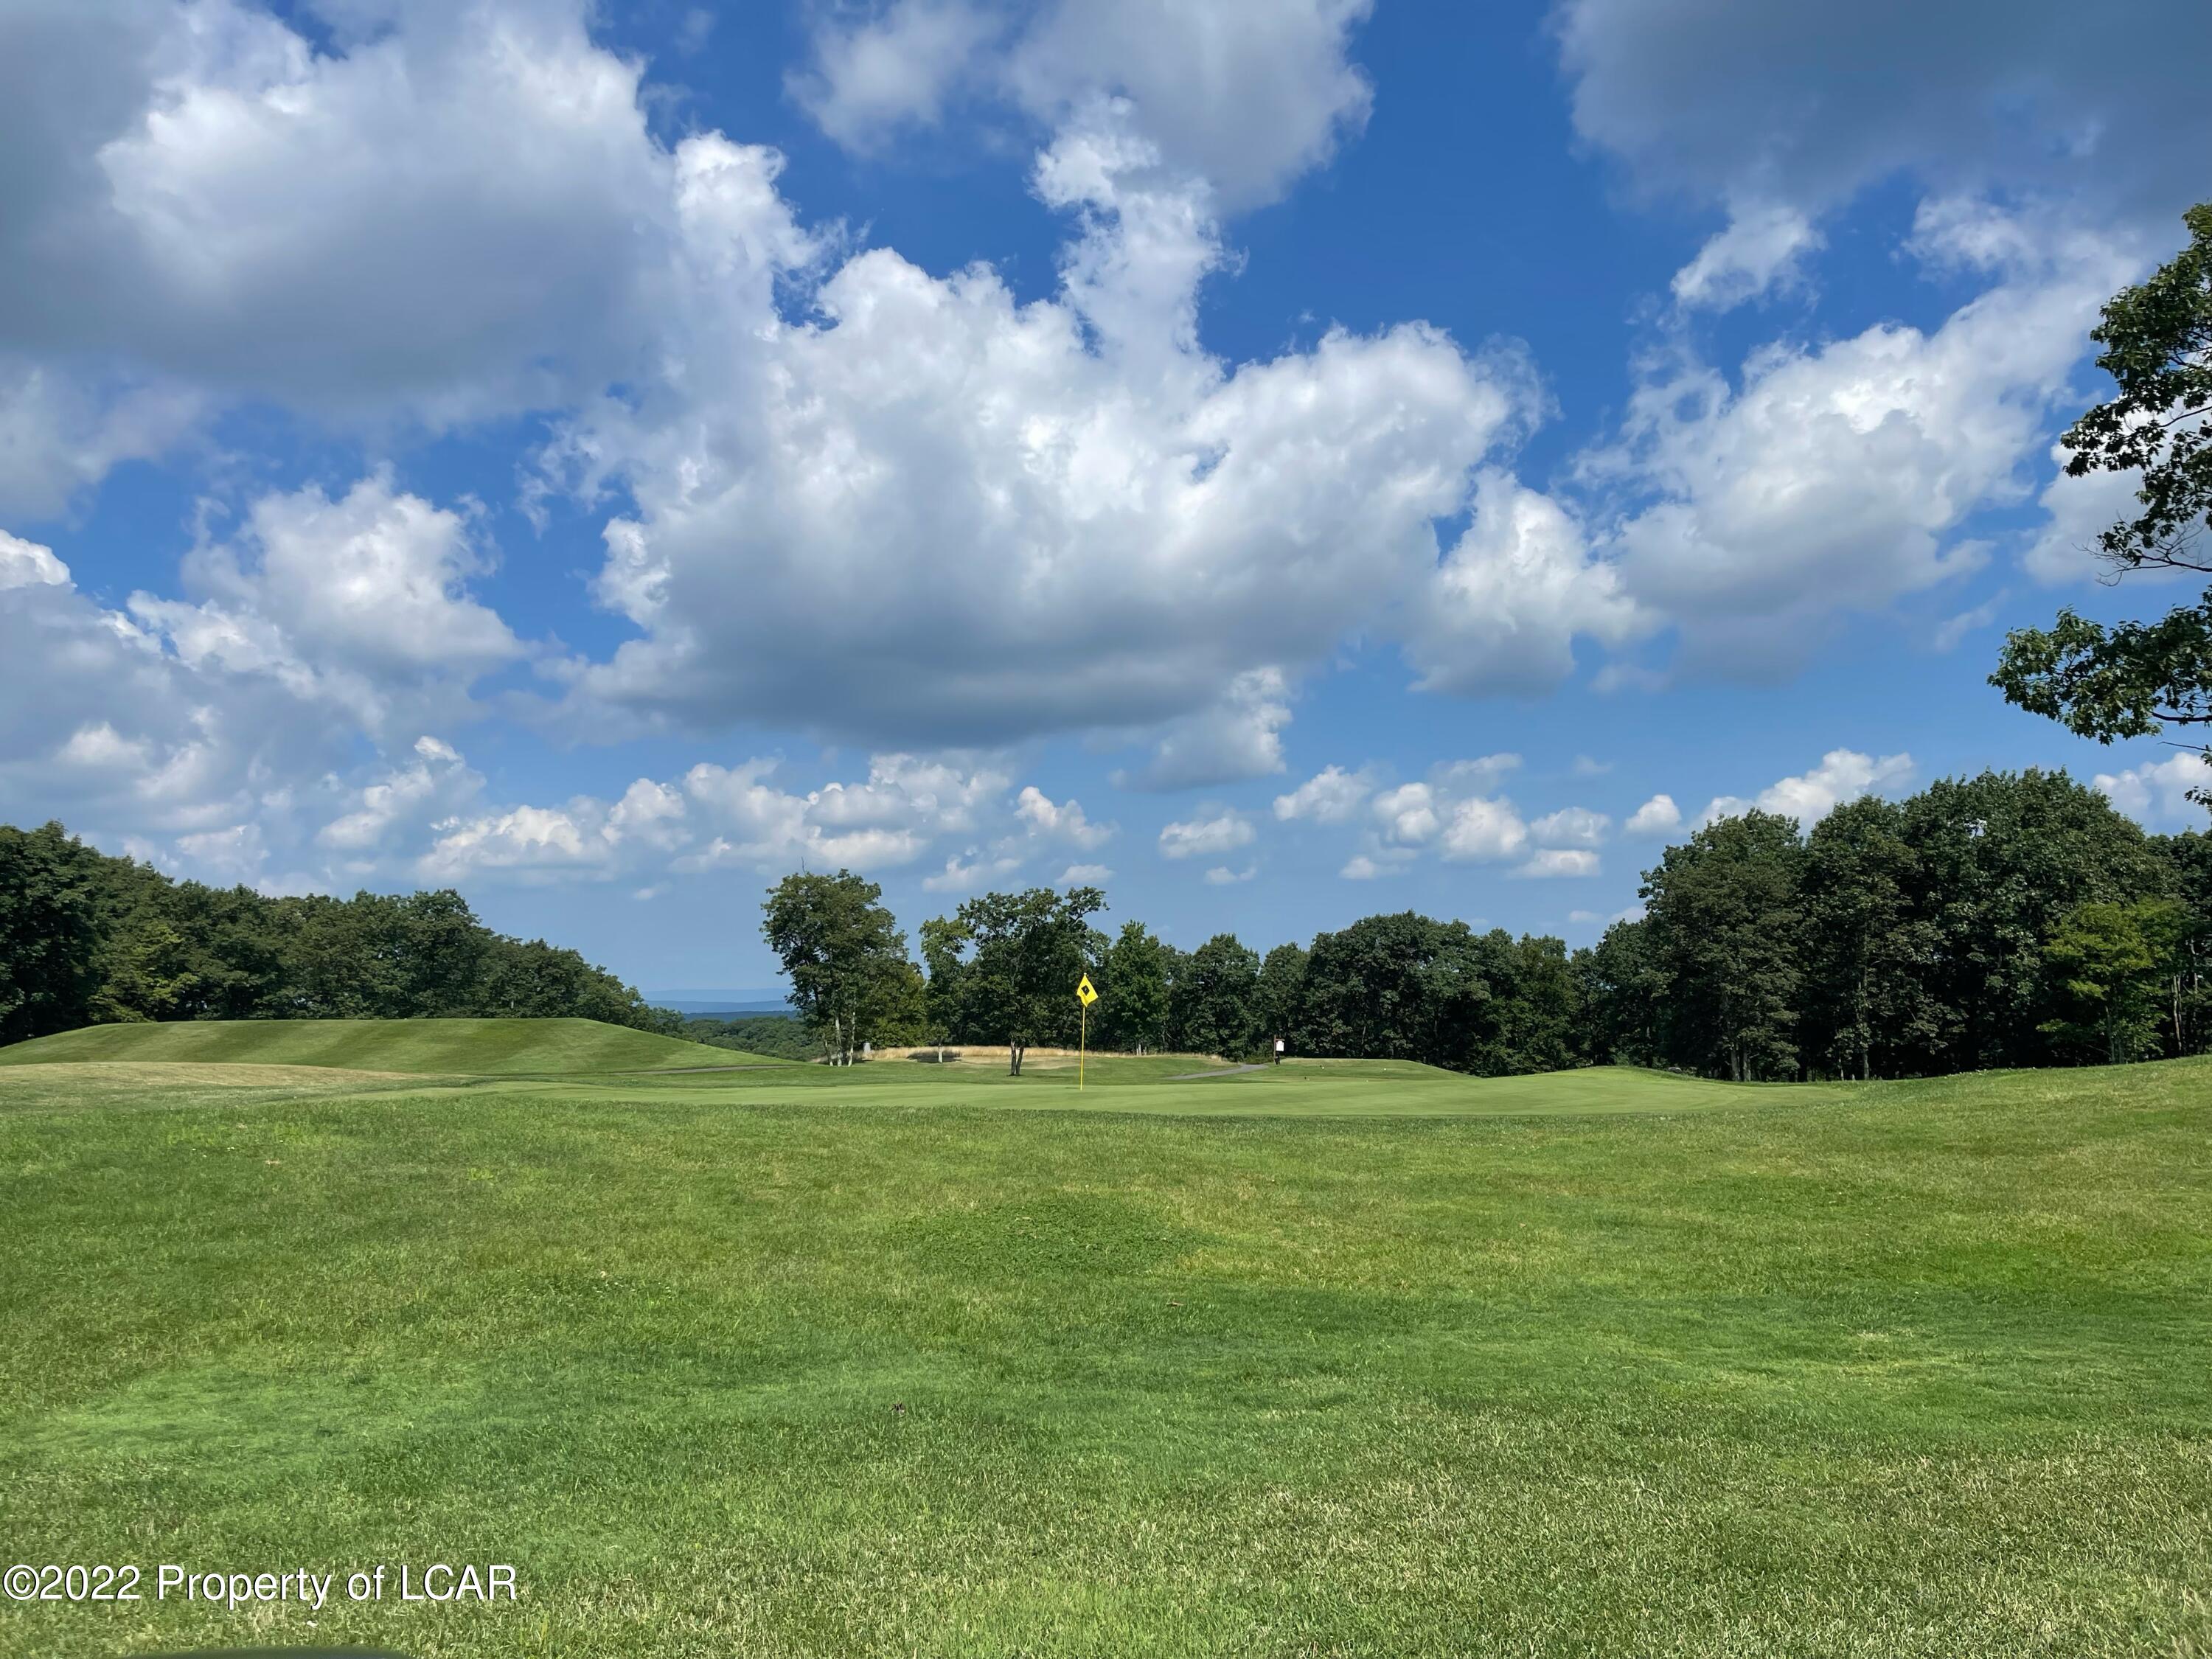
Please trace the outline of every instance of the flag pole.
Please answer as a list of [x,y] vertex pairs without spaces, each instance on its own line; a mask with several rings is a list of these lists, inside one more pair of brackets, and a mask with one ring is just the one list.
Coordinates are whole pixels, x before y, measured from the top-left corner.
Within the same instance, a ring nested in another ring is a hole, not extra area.
[[1083,1091],[1087,1062],[1087,1011],[1091,1003],[1097,1000],[1097,994],[1086,973],[1083,976],[1075,990],[1079,1006],[1079,1091]]

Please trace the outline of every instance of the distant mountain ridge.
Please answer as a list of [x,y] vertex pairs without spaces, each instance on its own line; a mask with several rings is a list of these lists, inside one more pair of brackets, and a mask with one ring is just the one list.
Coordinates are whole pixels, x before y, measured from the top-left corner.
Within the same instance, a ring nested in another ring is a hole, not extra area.
[[793,1012],[787,994],[777,987],[730,989],[702,988],[680,988],[649,994],[647,1000],[655,1006],[690,1016],[733,1015],[786,1015]]

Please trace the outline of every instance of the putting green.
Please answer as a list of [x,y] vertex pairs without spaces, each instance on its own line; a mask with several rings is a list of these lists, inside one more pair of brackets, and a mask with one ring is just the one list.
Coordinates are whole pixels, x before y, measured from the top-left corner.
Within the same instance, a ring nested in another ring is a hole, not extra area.
[[750,1073],[652,1078],[560,1079],[506,1085],[570,1098],[660,1097],[672,1090],[690,1098],[751,1103],[832,1104],[851,1109],[978,1108],[1206,1116],[1396,1117],[1665,1114],[1793,1103],[1808,1104],[1848,1097],[1849,1088],[1826,1085],[1745,1086],[1620,1067],[1600,1067],[1531,1077],[1478,1079],[1404,1061],[1305,1061],[1252,1070],[1218,1067],[1211,1076],[1191,1079],[1189,1057],[1132,1059],[1107,1057],[1090,1062],[1079,1090],[1075,1066],[1026,1066],[1018,1079],[996,1067],[937,1066],[890,1060],[845,1069],[808,1066]]

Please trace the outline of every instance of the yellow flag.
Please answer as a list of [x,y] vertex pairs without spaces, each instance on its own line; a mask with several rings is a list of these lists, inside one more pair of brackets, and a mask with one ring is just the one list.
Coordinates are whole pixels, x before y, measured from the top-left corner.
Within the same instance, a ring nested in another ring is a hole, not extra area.
[[1097,994],[1086,973],[1082,978],[1076,991],[1077,999],[1086,1008],[1097,1000]]

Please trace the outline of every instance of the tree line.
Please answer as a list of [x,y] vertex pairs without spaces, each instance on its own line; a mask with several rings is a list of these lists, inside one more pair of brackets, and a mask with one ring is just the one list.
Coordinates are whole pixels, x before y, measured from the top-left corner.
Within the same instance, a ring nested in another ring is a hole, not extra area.
[[[1839,806],[1810,827],[1759,811],[1703,826],[1644,874],[1642,915],[1615,922],[1590,949],[1408,913],[1371,916],[1263,954],[1227,933],[1182,951],[1133,920],[1104,932],[1097,888],[982,894],[921,925],[915,956],[876,884],[848,872],[789,876],[769,893],[763,921],[815,1054],[850,1061],[867,1045],[1004,1044],[1017,1073],[1030,1046],[1071,1046],[1079,1029],[1074,985],[1087,973],[1101,994],[1087,1033],[1099,1048],[1258,1056],[1279,1036],[1297,1056],[1407,1058],[1485,1076],[1623,1061],[1747,1080],[1923,1075],[1989,1067],[2115,1061],[2203,1052],[2212,1042],[2212,837],[2151,836],[2064,774],[2033,771],[1942,781],[1900,802],[1869,798]],[[0,1042],[112,1020],[573,1015],[674,1034],[684,1023],[571,951],[493,933],[456,892],[285,897],[177,881],[135,860],[105,856],[52,824],[27,831],[0,825]]]
[[1597,1054],[1743,1079],[1929,1075],[1996,1067],[2122,1061],[2203,1052],[2212,1024],[2212,840],[2197,834],[2153,837],[2066,775],[2031,772],[1942,781],[1901,802],[1868,798],[1837,807],[1802,836],[1793,819],[1755,811],[1707,826],[1666,853],[1644,880],[1645,916],[1611,928],[1584,964],[1589,1029]]
[[1304,946],[1285,943],[1262,956],[1225,933],[1186,952],[1133,920],[1111,935],[1091,924],[1105,899],[1096,887],[983,894],[921,926],[919,964],[876,884],[844,871],[788,877],[769,895],[763,931],[792,981],[793,1004],[831,1061],[850,1061],[860,1046],[1004,1045],[1017,1076],[1030,1047],[1074,1047],[1082,1026],[1074,988],[1087,974],[1101,994],[1087,1028],[1092,1046],[1129,1053],[1188,1052],[1243,1057],[1267,1052],[1279,1036],[1301,1055],[1413,1058],[1482,1074],[1555,1069],[1578,1062],[1578,998],[1570,957],[1560,939],[1511,936],[1413,915],[1370,917]]
[[1615,921],[1595,946],[1571,951],[1559,938],[1486,930],[1411,913],[1376,915],[1262,954],[1225,933],[1186,952],[1131,920],[1110,935],[1091,923],[1105,900],[1096,888],[985,894],[921,925],[917,963],[877,885],[849,872],[791,876],[769,893],[764,932],[790,975],[797,1009],[831,1059],[852,1060],[863,1045],[1005,1044],[1017,1074],[1028,1046],[1072,1046],[1079,1033],[1074,986],[1087,973],[1100,993],[1088,1037],[1099,1048],[1260,1056],[1280,1036],[1294,1055],[1410,1059],[1482,1076],[1631,1062],[1746,1081],[1927,1075],[1988,1067],[2117,1061],[2203,1052],[2212,1032],[2212,837],[2151,836],[2065,774],[2033,771],[1942,781],[1901,802],[1868,798],[1837,807],[1812,826],[1757,810],[1702,827],[1644,874],[1642,915]]
[[103,855],[52,823],[31,830],[0,824],[0,1042],[11,1042],[91,1024],[149,1020],[454,1017],[580,1017],[667,1033],[681,1030],[681,1017],[648,1006],[636,991],[570,950],[501,935],[481,924],[456,891],[272,897],[243,887],[222,889],[173,878],[133,859]]

